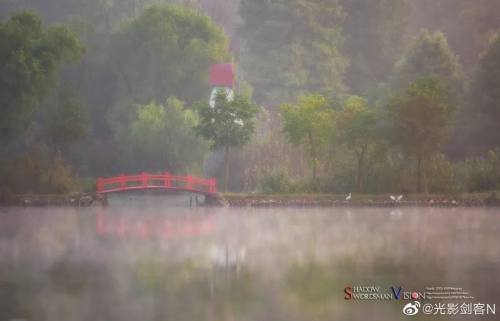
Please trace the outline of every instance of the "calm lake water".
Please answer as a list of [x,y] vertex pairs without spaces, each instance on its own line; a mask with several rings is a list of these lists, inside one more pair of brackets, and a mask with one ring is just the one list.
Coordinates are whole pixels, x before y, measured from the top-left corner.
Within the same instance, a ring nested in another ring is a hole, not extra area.
[[427,287],[458,287],[475,299],[435,300],[419,298],[420,304],[442,302],[500,304],[500,213],[495,209],[363,208],[278,208],[274,209],[226,208],[188,208],[161,202],[134,202],[127,199],[105,208],[0,208],[0,320],[107,320],[111,321],[146,320],[198,321],[203,320],[398,320],[409,318],[416,320],[498,320],[498,315],[430,316],[420,313],[411,317],[402,314],[403,307],[411,301],[402,299],[378,300],[345,300],[347,286],[379,286],[379,293],[392,293],[391,287],[402,292],[424,292]]

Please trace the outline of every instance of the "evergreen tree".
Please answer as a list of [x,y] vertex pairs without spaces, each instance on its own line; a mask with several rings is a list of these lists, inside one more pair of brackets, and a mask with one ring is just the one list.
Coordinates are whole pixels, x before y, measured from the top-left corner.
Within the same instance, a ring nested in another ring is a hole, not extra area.
[[241,30],[241,34],[245,41],[245,49],[242,59],[244,75],[255,89],[255,97],[259,103],[270,104],[277,104],[292,100],[307,92],[322,92],[326,93],[343,90],[342,78],[347,64],[347,59],[342,55],[340,50],[342,42],[341,28],[345,15],[338,1],[324,0],[242,0],[240,12],[244,22]]
[[423,77],[436,77],[440,79],[456,103],[464,89],[462,68],[457,56],[450,49],[446,38],[442,32],[433,32],[423,31],[408,47],[396,66],[393,78],[393,85],[397,88],[405,88],[415,81]]
[[381,83],[387,82],[392,68],[401,55],[407,43],[408,34],[407,29],[408,22],[411,12],[411,8],[408,0],[341,0],[342,7],[346,13],[346,19],[343,29],[343,33],[346,39],[343,53],[350,58],[350,63],[346,73],[346,84],[355,94],[365,94],[373,90]]

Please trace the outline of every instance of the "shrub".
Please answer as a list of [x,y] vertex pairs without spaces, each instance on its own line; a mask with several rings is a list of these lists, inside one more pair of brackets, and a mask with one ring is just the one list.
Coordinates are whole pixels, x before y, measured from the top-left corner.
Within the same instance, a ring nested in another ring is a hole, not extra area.
[[498,189],[500,186],[500,150],[498,147],[497,149],[489,151],[486,158],[482,157],[470,158],[455,165],[455,183],[466,192],[474,192]]
[[0,162],[0,188],[2,195],[13,194],[22,194],[37,193],[41,194],[56,193],[63,193],[77,189],[78,185],[72,172],[61,157],[49,158],[43,157],[39,154],[27,154],[22,156],[14,158],[11,160]]
[[282,169],[280,169],[272,172],[264,177],[260,180],[260,184],[261,188],[264,193],[287,193],[292,191],[292,185],[286,171]]
[[58,157],[48,167],[44,172],[41,177],[41,184],[44,193],[65,193],[70,191],[76,188],[77,184],[73,175],[70,169],[61,158]]

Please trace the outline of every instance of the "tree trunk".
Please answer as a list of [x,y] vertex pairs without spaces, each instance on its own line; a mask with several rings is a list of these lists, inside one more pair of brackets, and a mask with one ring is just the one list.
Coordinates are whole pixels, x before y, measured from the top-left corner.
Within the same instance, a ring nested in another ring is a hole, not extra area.
[[357,186],[358,192],[362,192],[363,187],[362,178],[362,157],[358,157],[358,162],[357,179]]
[[420,193],[427,193],[427,185],[425,171],[424,160],[425,160],[423,156],[418,154],[417,159],[417,192]]
[[356,152],[358,166],[357,171],[357,179],[356,183],[358,191],[359,192],[363,192],[364,188],[364,159],[366,148],[362,148],[360,152],[358,153]]
[[308,137],[310,145],[311,150],[312,168],[312,175],[313,181],[316,181],[317,173],[317,161],[316,150],[313,139],[311,130],[309,130],[308,133]]
[[417,156],[417,165],[416,169],[417,173],[417,193],[420,193],[421,191],[421,157],[419,156]]
[[229,169],[229,146],[225,146],[224,151],[224,192],[227,192],[228,190]]
[[422,158],[421,168],[422,174],[422,187],[423,193],[428,194],[428,186],[426,168],[426,158]]

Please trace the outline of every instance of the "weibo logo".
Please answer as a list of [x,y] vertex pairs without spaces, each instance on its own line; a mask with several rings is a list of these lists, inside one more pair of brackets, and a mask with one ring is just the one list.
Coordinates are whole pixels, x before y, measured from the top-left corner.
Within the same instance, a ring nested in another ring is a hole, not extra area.
[[420,302],[416,301],[406,304],[403,308],[403,313],[410,316],[415,315],[419,312],[420,304]]

